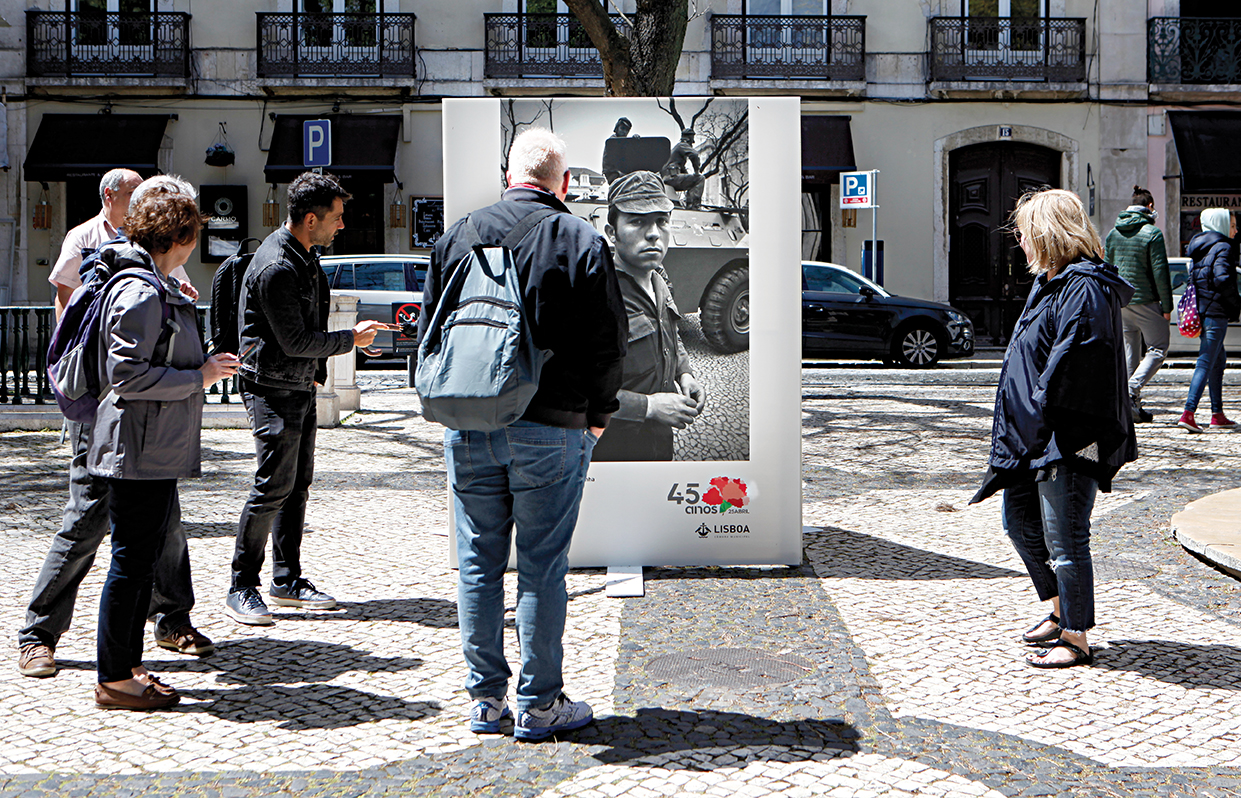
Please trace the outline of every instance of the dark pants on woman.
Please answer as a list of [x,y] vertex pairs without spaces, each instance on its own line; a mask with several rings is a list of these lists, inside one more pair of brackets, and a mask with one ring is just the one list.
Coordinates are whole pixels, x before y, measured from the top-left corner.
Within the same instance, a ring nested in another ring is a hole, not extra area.
[[254,485],[241,514],[232,567],[231,591],[259,586],[267,541],[271,536],[273,551],[272,580],[274,584],[289,585],[301,576],[300,554],[309,490],[313,478],[314,454],[317,426],[316,396],[314,391],[265,389],[261,395],[243,391],[242,397],[250,420],[256,448],[257,464]]
[[1049,479],[1036,482],[1036,472],[1031,471],[1027,480],[1005,490],[1003,496],[1003,521],[1005,529],[1029,572],[1040,602],[1060,596],[1060,626],[1067,631],[1083,633],[1094,626],[1093,569],[1089,542],[1090,518],[1097,491],[1097,480],[1068,470],[1063,464],[1050,467]]
[[153,587],[155,563],[163,550],[177,496],[177,480],[141,480],[109,479],[108,506],[111,520],[112,548],[111,566],[101,593],[97,637],[98,682],[113,682],[132,678],[132,669],[142,664],[144,627]]

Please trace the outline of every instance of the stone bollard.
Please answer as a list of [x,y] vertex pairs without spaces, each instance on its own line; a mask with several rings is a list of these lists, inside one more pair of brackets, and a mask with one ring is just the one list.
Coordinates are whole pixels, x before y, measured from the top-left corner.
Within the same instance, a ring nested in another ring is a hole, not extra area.
[[[317,418],[319,427],[332,427],[339,426],[342,414],[352,412],[360,408],[360,390],[356,383],[356,354],[351,350],[348,354],[327,358],[327,379],[317,390]],[[328,322],[328,331],[349,330],[356,325],[357,297],[332,295],[330,304]]]

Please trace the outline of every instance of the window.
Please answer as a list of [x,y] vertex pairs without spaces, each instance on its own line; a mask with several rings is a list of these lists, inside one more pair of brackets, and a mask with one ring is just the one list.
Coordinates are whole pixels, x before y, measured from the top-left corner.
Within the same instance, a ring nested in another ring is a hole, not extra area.
[[389,262],[369,263],[363,262],[354,264],[354,272],[355,290],[406,291],[404,263],[393,261]]

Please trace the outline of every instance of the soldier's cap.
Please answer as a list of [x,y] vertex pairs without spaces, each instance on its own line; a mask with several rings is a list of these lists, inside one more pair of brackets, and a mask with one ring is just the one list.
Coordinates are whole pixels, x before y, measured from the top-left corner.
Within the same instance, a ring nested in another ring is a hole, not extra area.
[[625,175],[612,183],[609,188],[608,203],[610,207],[626,213],[641,214],[657,212],[670,212],[674,206],[672,200],[666,195],[663,180],[659,175],[649,171],[637,171]]
[[628,127],[632,127],[632,122],[628,118],[624,117],[618,118],[614,127],[617,126],[624,125]]

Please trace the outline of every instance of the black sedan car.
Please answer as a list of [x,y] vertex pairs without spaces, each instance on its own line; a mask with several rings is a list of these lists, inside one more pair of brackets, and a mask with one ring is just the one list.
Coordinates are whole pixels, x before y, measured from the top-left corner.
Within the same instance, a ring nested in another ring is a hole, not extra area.
[[971,322],[964,314],[945,304],[893,295],[877,284],[843,267],[828,263],[807,261],[802,263],[802,344],[803,358],[877,359],[911,368],[930,367],[942,359],[968,357],[974,353],[974,335]]

